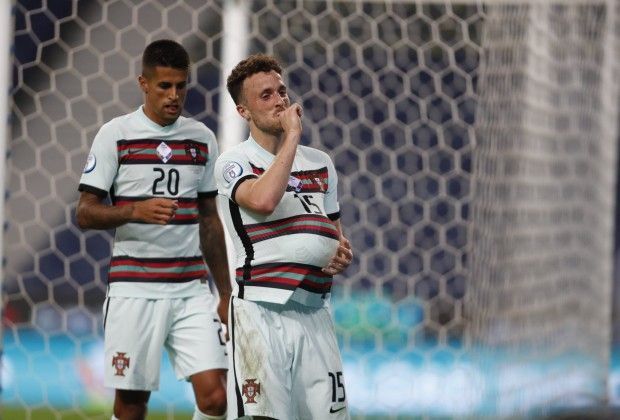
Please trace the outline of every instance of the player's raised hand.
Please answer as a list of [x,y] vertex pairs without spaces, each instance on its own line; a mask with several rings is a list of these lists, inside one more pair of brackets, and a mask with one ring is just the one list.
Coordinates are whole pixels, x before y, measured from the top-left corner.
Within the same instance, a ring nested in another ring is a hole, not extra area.
[[327,266],[322,269],[323,272],[330,275],[334,275],[338,274],[342,272],[351,264],[353,257],[352,249],[349,240],[342,236],[341,237],[340,244],[335,254],[330,261]]
[[301,115],[302,117],[303,113],[301,105],[294,103],[279,113],[278,116],[282,125],[282,127],[285,133],[297,133],[301,134],[302,130]]
[[145,200],[136,202],[133,204],[132,219],[146,223],[157,224],[163,225],[168,224],[175,215],[178,208],[178,201],[166,198],[152,198]]

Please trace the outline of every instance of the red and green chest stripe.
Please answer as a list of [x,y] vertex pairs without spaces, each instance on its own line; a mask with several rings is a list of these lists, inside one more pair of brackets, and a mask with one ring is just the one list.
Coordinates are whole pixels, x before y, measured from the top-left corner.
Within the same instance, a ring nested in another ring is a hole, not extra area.
[[335,240],[339,239],[338,231],[332,221],[328,218],[322,215],[298,215],[269,222],[245,225],[243,225],[252,243],[256,243],[265,240],[281,236],[296,234],[312,234],[327,237]]
[[[291,173],[290,175],[298,180],[297,189],[290,185],[287,187],[287,191],[295,191],[298,193],[326,193],[329,185],[329,180],[327,167],[317,169],[304,171],[296,171]],[[253,173],[260,176],[265,170],[256,166],[251,164]]]
[[208,160],[209,156],[208,145],[192,140],[170,140],[148,139],[141,139],[139,140],[121,140],[117,141],[117,146],[118,160],[120,165],[143,164],[162,164],[185,165],[197,165],[204,166]]

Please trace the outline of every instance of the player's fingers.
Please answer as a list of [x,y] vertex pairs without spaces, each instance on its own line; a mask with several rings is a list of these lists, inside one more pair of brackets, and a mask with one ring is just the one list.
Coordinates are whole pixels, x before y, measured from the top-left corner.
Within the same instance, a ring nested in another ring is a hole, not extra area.
[[326,266],[322,268],[322,271],[328,274],[330,274],[332,273],[334,269],[333,264],[333,258]]
[[155,198],[149,199],[144,201],[144,203],[153,207],[166,208],[177,208],[178,206],[178,200],[176,200],[168,198],[164,198],[158,197],[159,198]]
[[339,256],[347,260],[352,260],[353,256],[352,250],[342,247],[340,247],[338,251],[338,256]]
[[153,219],[159,224],[167,224],[170,220],[174,218],[175,214],[174,211],[168,210],[161,210],[155,212],[153,215]]
[[338,262],[332,260],[322,271],[326,273],[326,274],[333,275],[341,273],[346,267],[346,265],[344,265]]
[[159,215],[167,216],[174,215],[176,211],[176,209],[169,207],[159,207],[154,209],[154,213],[158,215]]
[[331,275],[335,275],[340,273],[343,270],[336,265],[333,265],[331,269]]
[[160,208],[167,209],[177,209],[178,207],[178,203],[172,200],[170,200],[166,199],[158,203],[158,207]]
[[348,257],[350,256],[337,254],[338,255],[334,256],[331,263],[334,264],[336,264],[344,266],[348,265],[351,261],[351,258]]
[[336,273],[334,269],[329,267],[324,267],[326,268],[322,268],[322,272],[326,273],[324,274],[332,275],[336,274]]
[[336,257],[330,262],[329,266],[338,273],[342,272],[350,265],[351,261],[350,259],[346,258],[340,258]]
[[155,223],[162,224],[167,224],[172,218],[173,217],[169,215],[165,215],[160,214],[156,215],[153,215],[153,220]]

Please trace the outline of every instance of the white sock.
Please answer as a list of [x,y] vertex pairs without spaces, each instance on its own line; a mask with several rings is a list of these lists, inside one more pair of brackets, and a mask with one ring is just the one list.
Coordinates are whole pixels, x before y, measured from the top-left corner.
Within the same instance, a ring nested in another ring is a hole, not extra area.
[[226,411],[223,415],[217,416],[213,416],[202,413],[196,406],[194,412],[192,419],[193,420],[225,420],[226,418]]
[[111,419],[112,420],[119,420],[113,413]]

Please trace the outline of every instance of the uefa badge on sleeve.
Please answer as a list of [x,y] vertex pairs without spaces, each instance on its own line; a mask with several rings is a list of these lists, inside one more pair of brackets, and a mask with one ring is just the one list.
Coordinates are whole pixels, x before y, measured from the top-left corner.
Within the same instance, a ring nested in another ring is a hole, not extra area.
[[234,179],[238,177],[243,173],[243,169],[239,163],[233,161],[229,161],[224,164],[222,171],[222,175],[226,182],[229,183]]
[[96,157],[94,154],[90,153],[87,158],[87,160],[83,170],[83,173],[90,173],[95,168],[96,164]]

